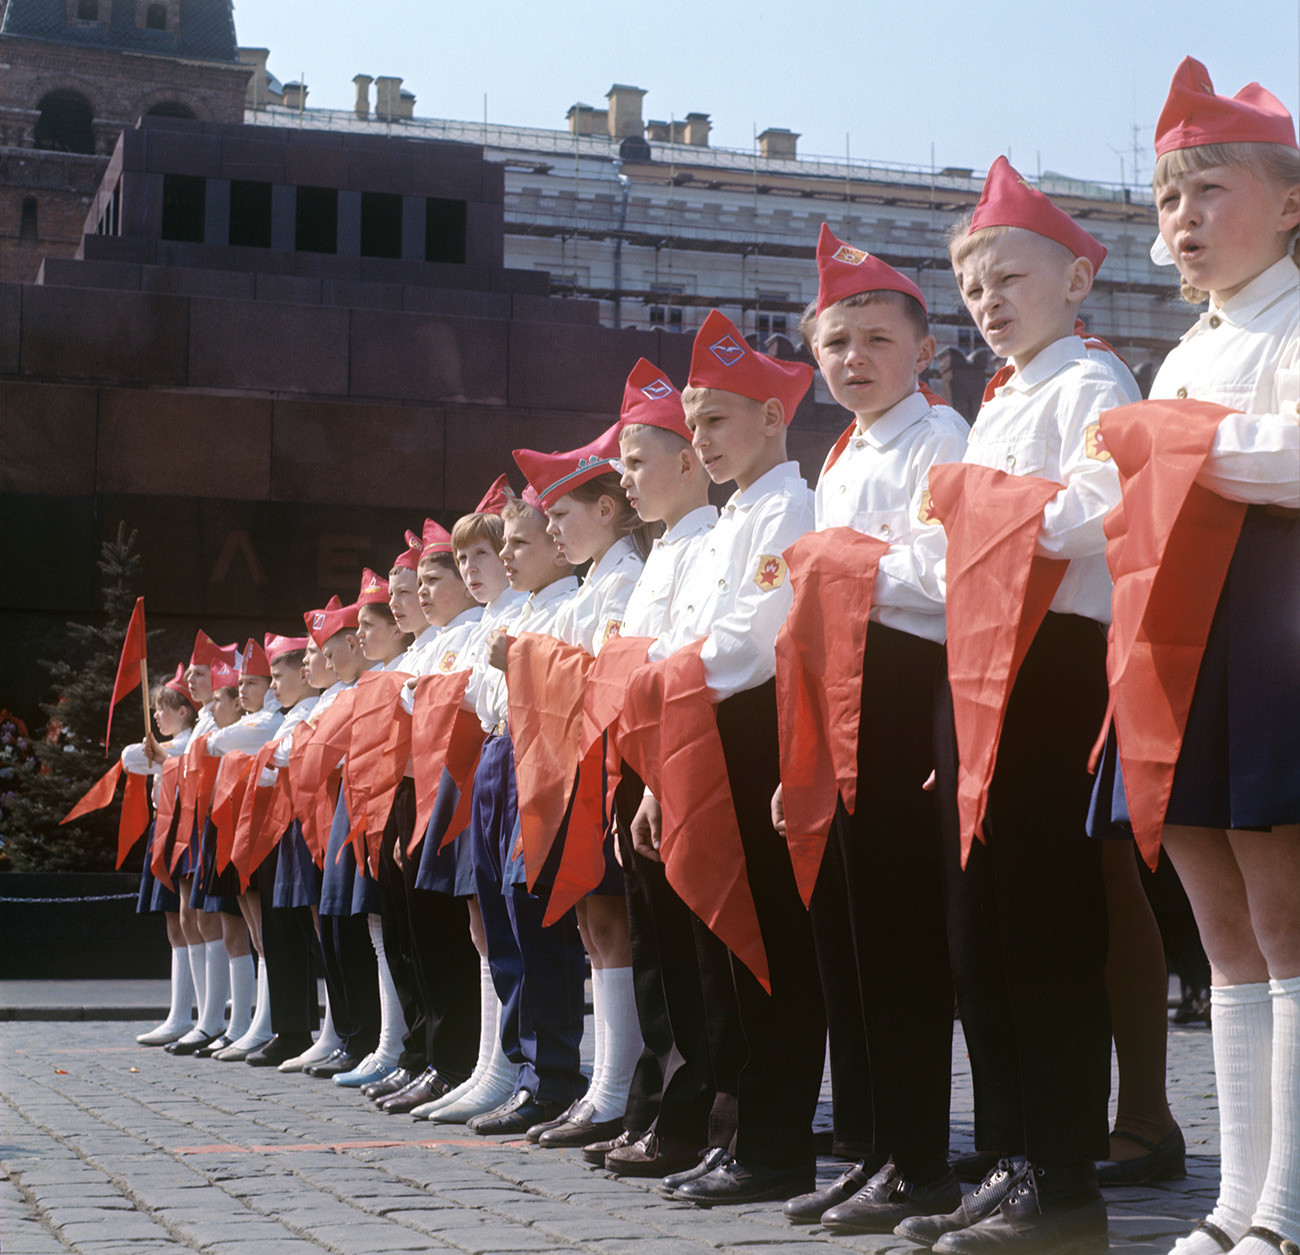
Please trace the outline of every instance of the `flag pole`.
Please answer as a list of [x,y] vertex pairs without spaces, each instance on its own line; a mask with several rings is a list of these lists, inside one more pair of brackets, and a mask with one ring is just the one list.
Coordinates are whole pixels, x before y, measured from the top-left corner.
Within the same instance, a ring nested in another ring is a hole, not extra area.
[[156,742],[153,735],[151,719],[150,694],[147,667],[147,658],[142,657],[139,662],[144,722],[144,741],[146,749],[146,755],[151,763],[153,759],[153,751],[156,746]]

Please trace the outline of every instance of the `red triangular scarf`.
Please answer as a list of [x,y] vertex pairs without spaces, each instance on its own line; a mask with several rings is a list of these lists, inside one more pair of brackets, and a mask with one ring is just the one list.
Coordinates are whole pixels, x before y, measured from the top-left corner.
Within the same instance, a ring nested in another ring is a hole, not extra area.
[[712,699],[708,689],[700,652],[704,642],[700,640],[665,659],[640,668],[630,679],[617,747],[662,806],[661,854],[669,882],[683,900],[770,992],[769,970],[751,890]]
[[[290,788],[306,842],[319,866],[323,863],[339,792],[340,762],[346,754],[350,739],[350,722],[357,689],[353,687],[342,690],[312,727],[311,719],[293,729],[294,743],[290,753]],[[299,736],[308,727],[312,728],[309,736]]]
[[932,506],[948,534],[946,607],[948,672],[952,695],[959,757],[958,792],[963,868],[976,835],[983,841],[982,824],[1008,701],[1019,668],[1065,573],[1068,562],[1034,555],[1044,507],[1063,487],[1037,477],[1015,476],[973,464],[954,463],[931,467],[929,478]]
[[208,733],[191,737],[183,756],[179,788],[179,814],[176,838],[171,854],[171,867],[176,868],[184,851],[188,849],[196,828],[207,816],[220,759],[207,754]]
[[[507,679],[509,722],[514,749],[520,834],[528,886],[531,890],[563,823],[578,768],[583,706],[587,677],[596,660],[582,648],[544,634],[523,633],[509,644]],[[587,807],[580,816],[576,807],[570,818],[570,830],[591,818]],[[590,839],[591,832],[572,833],[575,840]],[[595,838],[598,845],[601,838],[598,823]]]
[[1174,772],[1209,631],[1246,512],[1246,505],[1226,499],[1194,481],[1208,456],[1221,420],[1232,411],[1219,405],[1193,400],[1144,401],[1106,412],[1101,416],[1101,433],[1121,475],[1122,503],[1106,517],[1107,559],[1114,581],[1113,614],[1108,667],[1118,744],[1131,822],[1144,859],[1154,871]]
[[102,809],[110,804],[115,793],[117,782],[123,770],[120,759],[89,789],[60,822],[61,826],[95,810]]
[[377,875],[379,846],[398,784],[403,777],[409,754],[410,721],[398,699],[409,674],[395,671],[371,671],[362,676],[358,682],[351,721],[351,734],[344,773],[351,824],[349,836],[358,865],[370,865],[371,875]]
[[115,867],[120,868],[134,845],[147,829],[149,821],[148,784],[149,777],[127,771],[118,830],[118,855]]
[[254,762],[254,756],[242,751],[231,751],[222,756],[220,773],[213,791],[211,818],[217,833],[214,865],[217,873],[223,872],[229,863],[235,840],[235,832],[250,771]]
[[261,784],[261,776],[267,770],[278,747],[278,741],[269,741],[259,749],[253,760],[238,816],[230,861],[239,873],[242,892],[247,890],[253,873],[264,861],[292,821],[293,813],[288,791],[286,772],[274,769],[274,781],[270,786]]
[[851,814],[856,806],[858,736],[862,695],[862,665],[877,564],[890,545],[844,526],[806,534],[785,551],[794,602],[776,639],[776,676],[782,788],[788,842],[797,883],[806,906],[810,901],[839,795]]
[[159,784],[158,803],[155,819],[155,834],[150,856],[150,869],[155,878],[172,891],[176,890],[171,873],[168,842],[176,815],[179,783],[182,764],[181,755],[167,757],[163,765]]
[[[467,823],[470,792],[463,781],[472,779],[484,735],[475,713],[461,709],[471,672],[424,674],[417,678],[413,704],[410,757],[412,762],[416,796],[416,819],[407,854],[412,854],[424,838],[434,809],[444,767],[460,787]],[[456,834],[444,835],[444,844],[461,830],[452,819]],[[459,804],[454,815],[459,818],[462,809]]]
[[[143,597],[138,597],[131,614],[110,700],[105,740],[105,749],[107,754],[114,708],[119,701],[141,683],[141,664],[146,658],[146,640]],[[146,722],[145,732],[147,737],[150,730]]]

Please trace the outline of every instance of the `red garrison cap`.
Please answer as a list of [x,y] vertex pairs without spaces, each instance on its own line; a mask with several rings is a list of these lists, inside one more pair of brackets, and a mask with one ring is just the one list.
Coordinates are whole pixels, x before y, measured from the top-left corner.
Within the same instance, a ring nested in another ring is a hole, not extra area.
[[214,691],[225,687],[237,687],[240,673],[239,669],[223,656],[215,659],[209,664],[211,685]]
[[819,288],[816,308],[818,315],[831,305],[857,294],[874,291],[898,291],[912,297],[928,312],[925,300],[918,286],[899,272],[871,254],[844,243],[833,234],[827,224],[822,223],[817,248]]
[[191,665],[202,666],[211,666],[214,661],[224,659],[234,667],[238,667],[239,659],[237,646],[233,643],[226,646],[217,646],[204,631],[198,630],[191,658]]
[[423,547],[423,542],[420,536],[408,529],[405,533],[407,547],[393,562],[394,569],[401,568],[416,571]]
[[241,665],[239,671],[240,677],[253,676],[270,677],[270,665],[268,656],[264,648],[253,638],[249,638],[246,644]]
[[324,608],[306,612],[303,616],[310,635],[317,645],[322,647],[326,641],[339,632],[348,629],[355,629],[358,625],[358,609],[357,605],[343,606],[335,595]]
[[197,709],[199,704],[195,700],[189,689],[185,676],[185,668],[183,664],[178,664],[175,676],[167,681],[164,687],[177,693],[184,697],[191,705]]
[[690,443],[691,434],[686,425],[680,392],[660,369],[644,358],[640,358],[627,378],[620,414],[619,430],[630,425],[648,425],[671,431]]
[[500,515],[507,501],[515,495],[509,484],[505,474],[501,474],[491,485],[482,499],[475,508],[474,513],[487,513]]
[[514,459],[538,497],[538,508],[545,510],[577,486],[601,474],[613,473],[612,460],[618,458],[618,422],[601,434],[597,439],[578,449],[562,453],[544,454],[532,450],[522,449],[513,451]]
[[359,594],[355,604],[358,607],[369,604],[387,604],[389,600],[389,582],[366,567],[363,571]]
[[1272,143],[1297,148],[1294,122],[1283,103],[1256,82],[1249,83],[1232,98],[1216,95],[1208,72],[1203,64],[1189,56],[1179,66],[1172,80],[1170,91],[1156,126],[1155,151],[1159,157],[1170,151],[1207,145],[1246,142]]
[[790,423],[813,378],[814,370],[805,363],[780,361],[750,348],[736,326],[715,308],[709,312],[695,339],[688,383],[691,387],[716,389],[742,395],[764,403],[774,397],[782,403],[786,425]]
[[307,644],[307,638],[288,637],[268,633],[264,637],[264,648],[269,662],[285,653],[305,649]]
[[426,557],[433,554],[451,554],[453,550],[450,533],[434,520],[426,518],[423,527],[421,557]]

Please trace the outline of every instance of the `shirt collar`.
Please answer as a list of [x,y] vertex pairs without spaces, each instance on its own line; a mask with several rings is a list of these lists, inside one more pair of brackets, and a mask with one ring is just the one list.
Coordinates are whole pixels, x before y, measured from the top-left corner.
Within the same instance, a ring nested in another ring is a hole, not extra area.
[[1201,316],[1196,325],[1197,329],[1215,315],[1237,327],[1244,327],[1279,300],[1289,295],[1294,301],[1297,287],[1300,282],[1300,274],[1289,254],[1259,274],[1220,307],[1211,306]]
[[556,600],[571,595],[578,587],[578,582],[575,576],[564,576],[541,589],[528,595],[527,602],[535,610],[547,605]]
[[1086,356],[1088,346],[1077,336],[1071,334],[1044,347],[1025,368],[1016,370],[1003,387],[1023,393],[1032,391],[1043,384],[1070,363]]
[[593,563],[583,581],[584,585],[589,585],[610,572],[625,558],[636,554],[635,546],[630,537],[621,537],[603,554],[598,562]]
[[867,430],[857,432],[854,439],[862,439],[875,448],[882,448],[893,442],[897,437],[928,414],[931,408],[929,401],[919,389],[901,400],[871,423]]
[[476,606],[463,611],[447,624],[445,629],[476,623],[482,616],[482,607]]
[[725,511],[729,513],[752,506],[757,501],[780,488],[786,481],[793,478],[802,483],[798,462],[787,461],[779,464],[765,473],[745,490],[734,493],[726,504]]
[[494,617],[514,606],[520,604],[527,599],[527,594],[521,593],[507,585],[505,589],[492,601],[483,608],[484,618]]
[[681,518],[655,542],[659,545],[670,543],[694,535],[716,523],[718,516],[718,509],[710,504],[691,511]]

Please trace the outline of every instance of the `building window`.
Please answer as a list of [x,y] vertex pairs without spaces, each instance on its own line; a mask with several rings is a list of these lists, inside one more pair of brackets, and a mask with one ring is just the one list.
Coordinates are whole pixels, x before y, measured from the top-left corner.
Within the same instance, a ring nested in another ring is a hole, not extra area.
[[76,0],[75,15],[77,20],[83,22],[96,23],[100,22],[100,5],[99,0]]
[[684,294],[684,287],[670,285],[652,284],[650,290],[668,299],[664,302],[651,304],[648,311],[649,321],[652,326],[661,326],[676,330],[683,326],[683,311],[681,306],[673,303],[672,298]]
[[47,94],[38,105],[39,115],[34,132],[34,146],[38,149],[76,153],[91,154],[95,149],[92,108],[85,98],[72,91],[62,90]]
[[231,245],[246,247],[270,248],[272,243],[272,185],[267,182],[232,180],[231,185],[229,239]]
[[362,192],[361,199],[360,253],[364,257],[400,259],[402,251],[402,198],[400,194]]
[[161,238],[172,241],[202,243],[204,239],[206,199],[206,179],[196,176],[166,174],[163,178],[163,194]]
[[196,116],[192,108],[180,102],[164,101],[153,106],[147,111],[146,116],[164,117],[193,120]]
[[34,196],[28,196],[22,200],[19,239],[19,243],[36,244],[38,237],[38,202]]
[[331,254],[337,253],[338,214],[338,190],[333,188],[298,187],[296,195],[296,223],[295,246],[298,251]]
[[461,264],[465,263],[467,244],[467,207],[465,201],[436,198],[428,198],[426,204],[426,225],[425,260],[431,262]]
[[151,3],[146,6],[145,13],[145,29],[164,31],[168,28],[167,13],[167,5],[160,3]]
[[786,334],[788,329],[788,315],[782,312],[764,311],[762,306],[784,304],[789,301],[789,294],[784,292],[761,291],[757,292],[757,307],[756,312],[758,333],[764,337],[775,334]]

